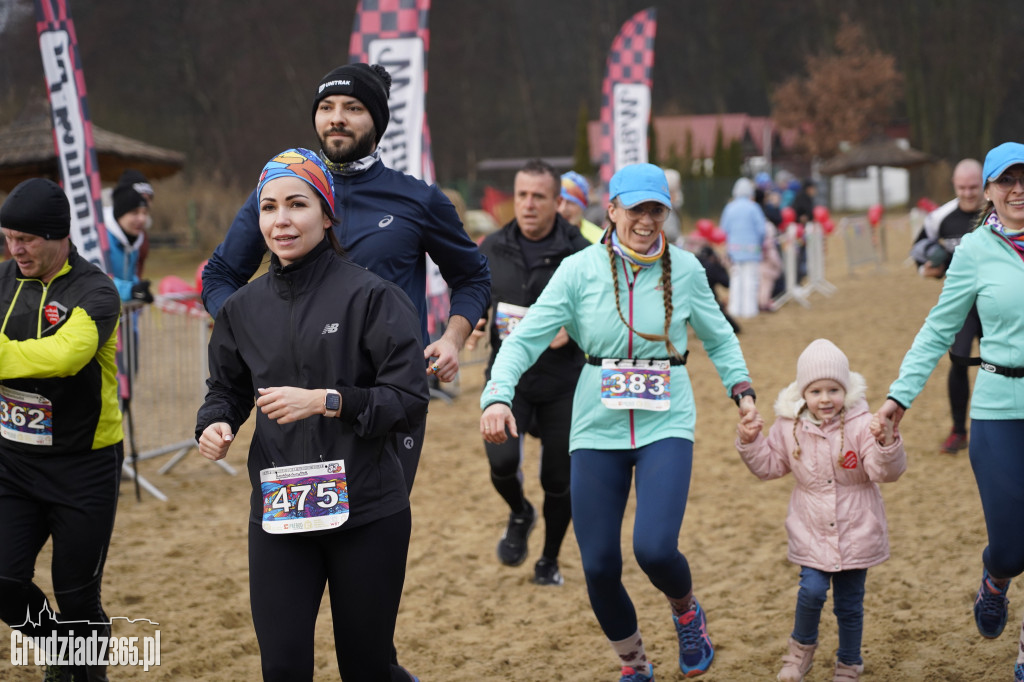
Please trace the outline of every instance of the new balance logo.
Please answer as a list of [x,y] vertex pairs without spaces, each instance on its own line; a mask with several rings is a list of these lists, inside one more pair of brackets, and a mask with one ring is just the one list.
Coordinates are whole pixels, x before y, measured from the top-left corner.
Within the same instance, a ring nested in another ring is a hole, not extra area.
[[324,328],[321,335],[336,333],[339,328],[339,323],[328,323]]

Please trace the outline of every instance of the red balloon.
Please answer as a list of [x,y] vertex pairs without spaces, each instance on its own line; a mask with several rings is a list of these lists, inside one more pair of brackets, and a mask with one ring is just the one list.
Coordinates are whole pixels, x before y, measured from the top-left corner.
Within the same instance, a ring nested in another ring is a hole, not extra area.
[[788,225],[794,222],[796,218],[795,210],[791,207],[788,206],[781,209],[781,216],[782,220],[780,226],[781,230],[787,229]]
[[173,275],[168,275],[161,279],[158,286],[158,294],[163,295],[189,293],[194,293],[195,289],[180,277]]
[[821,222],[822,228],[826,235],[830,235],[835,229],[835,225],[831,218],[829,218]]
[[876,204],[870,207],[867,213],[868,219],[872,226],[877,226],[881,219],[883,212],[883,206]]
[[822,223],[830,219],[830,214],[828,208],[824,206],[814,206],[813,213],[813,217],[815,222]]
[[726,242],[727,238],[726,233],[719,227],[713,226],[710,232],[707,236],[708,241],[714,244],[722,244]]
[[203,272],[208,261],[208,259],[200,263],[196,271],[195,280],[195,287],[196,291],[201,293],[203,288],[202,278]]
[[705,218],[701,218],[696,221],[696,231],[702,236],[706,238],[710,235],[715,226],[712,220]]
[[937,204],[929,198],[923,196],[917,203],[917,207],[923,211],[927,212],[931,212],[938,208]]

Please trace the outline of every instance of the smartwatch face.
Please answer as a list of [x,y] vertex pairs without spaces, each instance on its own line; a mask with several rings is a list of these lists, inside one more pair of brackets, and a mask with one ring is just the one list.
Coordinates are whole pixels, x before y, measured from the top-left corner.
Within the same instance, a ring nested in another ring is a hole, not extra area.
[[340,407],[340,395],[333,393],[328,393],[326,396],[326,409],[329,411],[337,411]]

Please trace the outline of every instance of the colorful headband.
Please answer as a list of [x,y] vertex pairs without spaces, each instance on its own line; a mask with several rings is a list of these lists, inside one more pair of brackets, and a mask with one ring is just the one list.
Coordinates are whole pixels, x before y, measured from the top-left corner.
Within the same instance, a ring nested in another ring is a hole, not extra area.
[[574,202],[583,209],[586,209],[589,203],[589,185],[583,176],[573,171],[569,171],[561,176],[561,196],[566,199]]
[[257,199],[261,195],[263,187],[267,182],[282,177],[296,177],[306,182],[321,195],[328,205],[331,219],[335,218],[335,201],[333,177],[319,157],[312,151],[302,148],[292,148],[277,155],[268,162],[261,173],[257,189]]

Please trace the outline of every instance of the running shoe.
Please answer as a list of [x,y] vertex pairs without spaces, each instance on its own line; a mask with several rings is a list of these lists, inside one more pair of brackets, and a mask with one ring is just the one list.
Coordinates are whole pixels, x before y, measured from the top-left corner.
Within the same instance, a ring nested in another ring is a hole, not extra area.
[[1009,601],[1006,595],[1009,583],[1001,589],[993,583],[991,578],[986,569],[983,573],[983,579],[974,604],[974,614],[977,627],[982,636],[990,639],[997,638],[1002,632],[1008,619],[1008,605]]
[[952,431],[941,446],[941,452],[948,454],[955,454],[967,448],[968,444],[967,436],[964,434],[959,434]]
[[548,585],[559,586],[563,585],[564,581],[558,565],[557,561],[543,556],[536,562],[534,569],[535,573],[532,583],[539,585]]
[[679,642],[679,665],[684,677],[693,677],[705,673],[712,662],[714,654],[714,649],[707,632],[705,612],[699,604],[694,599],[695,607],[678,617],[672,616]]
[[654,678],[653,671],[653,666],[649,666],[650,673],[645,673],[638,671],[632,667],[628,666],[623,666],[621,670],[621,677],[619,682],[653,682]]
[[536,523],[536,512],[534,508],[529,502],[525,500],[526,510],[521,513],[510,513],[507,528],[497,546],[497,555],[501,563],[508,566],[520,566],[525,560],[528,553],[528,538]]

